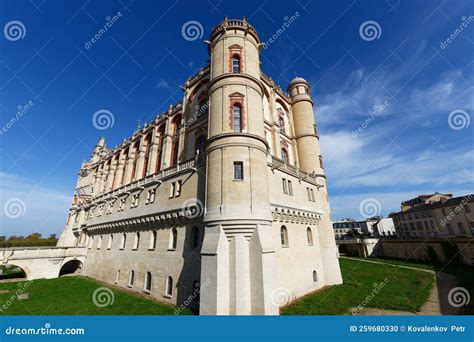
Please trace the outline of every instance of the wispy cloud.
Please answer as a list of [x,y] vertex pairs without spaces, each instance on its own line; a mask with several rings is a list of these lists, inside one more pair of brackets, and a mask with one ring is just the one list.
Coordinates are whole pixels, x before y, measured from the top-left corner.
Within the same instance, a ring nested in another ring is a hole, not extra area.
[[[46,235],[53,233],[59,234],[62,230],[66,222],[68,211],[71,204],[72,196],[50,188],[35,187],[27,178],[13,174],[0,172],[0,188],[2,189],[0,193],[0,235],[26,235],[36,231]],[[8,215],[8,209],[5,207],[11,199],[15,199],[23,207],[21,213],[18,217],[10,217],[13,215]]]

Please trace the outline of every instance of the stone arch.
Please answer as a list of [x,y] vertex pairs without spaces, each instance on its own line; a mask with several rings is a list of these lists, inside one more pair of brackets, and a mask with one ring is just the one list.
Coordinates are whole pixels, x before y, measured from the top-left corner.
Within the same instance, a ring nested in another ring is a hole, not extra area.
[[70,260],[63,262],[63,263],[59,271],[58,277],[68,274],[78,274],[82,271],[83,264],[80,260],[76,259],[70,259]]
[[26,272],[25,268],[19,265],[15,264],[3,264],[5,265],[1,265],[0,269],[1,273],[0,274],[0,280],[9,279],[28,279],[27,270]]

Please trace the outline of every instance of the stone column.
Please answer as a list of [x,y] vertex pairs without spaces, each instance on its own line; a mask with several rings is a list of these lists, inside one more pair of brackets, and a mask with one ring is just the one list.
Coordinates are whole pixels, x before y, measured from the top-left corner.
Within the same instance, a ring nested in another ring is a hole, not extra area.
[[148,169],[147,175],[156,173],[156,167],[157,159],[159,151],[159,135],[156,128],[154,128],[152,138],[150,143],[151,143],[149,159],[148,166],[147,171]]
[[144,165],[145,147],[145,138],[143,135],[140,139],[140,142],[138,151],[139,151],[136,169],[134,181],[142,178]]
[[113,190],[112,187],[114,179],[116,167],[116,161],[115,156],[112,156],[112,158],[110,162],[110,166],[108,172],[107,181],[105,187],[105,192],[109,192],[109,191]]
[[132,144],[129,146],[129,150],[128,155],[126,158],[128,158],[127,163],[125,170],[125,175],[123,185],[129,184],[131,181],[131,177],[133,165],[134,151]]
[[114,190],[120,187],[121,185],[123,170],[124,164],[123,149],[120,153],[119,157],[118,162],[115,173],[115,179],[112,190]]

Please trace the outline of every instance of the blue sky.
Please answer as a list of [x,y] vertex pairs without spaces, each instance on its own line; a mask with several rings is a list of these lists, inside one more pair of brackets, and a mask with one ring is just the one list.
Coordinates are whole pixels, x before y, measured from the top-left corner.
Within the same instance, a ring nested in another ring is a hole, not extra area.
[[[438,191],[460,195],[473,192],[474,134],[472,119],[474,72],[474,5],[468,0],[436,1],[381,0],[377,1],[237,1],[80,1],[3,0],[0,4],[0,24],[4,29],[0,39],[0,179],[0,235],[25,234],[36,230],[44,234],[60,233],[64,225],[82,158],[88,158],[99,137],[105,135],[108,146],[114,146],[130,135],[140,122],[144,123],[182,98],[180,85],[206,63],[208,57],[205,42],[211,29],[227,15],[232,18],[246,17],[257,30],[262,41],[267,41],[293,14],[296,18],[276,40],[261,52],[262,70],[285,89],[290,79],[296,75],[304,77],[311,83],[329,187],[333,216],[361,218],[360,204],[365,200],[375,201],[382,214],[397,210],[401,201],[417,194]],[[97,130],[92,123],[93,113],[105,108],[114,114],[114,126],[105,130]],[[183,38],[181,27],[190,20],[198,21],[203,27],[203,37],[191,41]],[[118,18],[96,42],[87,44],[114,14]],[[18,106],[23,106],[22,115],[17,114]],[[367,25],[368,31],[360,30]]]

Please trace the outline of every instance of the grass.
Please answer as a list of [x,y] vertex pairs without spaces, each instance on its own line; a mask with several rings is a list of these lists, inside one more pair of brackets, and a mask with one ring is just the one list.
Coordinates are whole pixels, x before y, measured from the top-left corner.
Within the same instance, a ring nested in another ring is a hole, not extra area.
[[[412,311],[419,311],[427,299],[434,283],[434,276],[427,272],[399,268],[368,263],[352,259],[339,259],[344,283],[340,285],[329,287],[308,295],[281,310],[281,315],[341,315],[348,314],[351,308],[356,308],[365,301],[367,307],[393,310]],[[376,294],[375,289],[380,289]]]
[[[113,292],[114,301],[111,305],[101,308],[95,305],[92,298],[94,291],[104,285],[87,278],[70,276],[53,279],[42,279],[29,282],[10,282],[0,283],[0,315],[174,315],[177,307],[160,303],[154,300],[107,285]],[[29,293],[29,300],[18,300],[15,292],[24,287],[24,293]],[[189,309],[184,309],[178,313],[184,315],[192,314]]]
[[[366,260],[370,261],[386,263],[392,265],[409,267],[421,269],[434,271],[435,270],[435,266],[431,264],[427,264],[418,262],[408,261],[397,259],[392,259],[376,257],[368,257],[370,258],[366,258]],[[362,258],[353,258],[356,259],[364,259]]]

